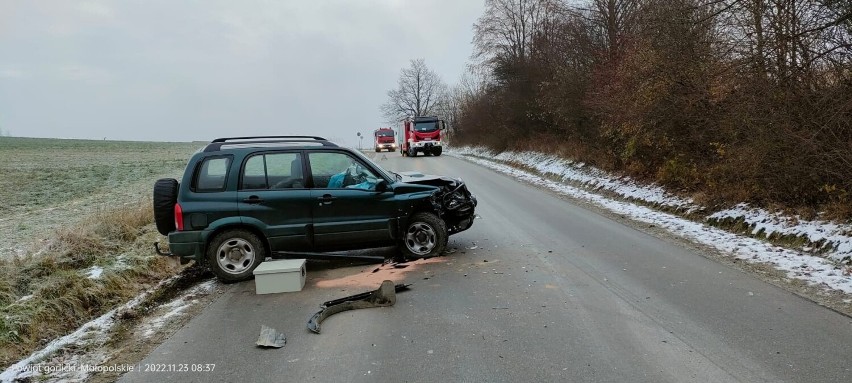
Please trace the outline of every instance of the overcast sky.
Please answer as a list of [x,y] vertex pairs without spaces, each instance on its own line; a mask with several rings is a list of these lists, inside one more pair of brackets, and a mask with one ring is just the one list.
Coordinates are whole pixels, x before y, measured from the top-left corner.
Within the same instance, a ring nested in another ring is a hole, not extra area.
[[472,25],[485,9],[483,0],[281,0],[195,0],[141,0],[85,1],[0,0],[0,129],[15,136],[166,141],[208,140],[222,136],[274,134],[319,134],[349,145],[356,144],[356,132],[368,133],[385,124],[378,107],[386,100],[386,91],[396,85],[400,70],[412,58],[421,58],[447,82],[453,85],[464,71],[471,53]]

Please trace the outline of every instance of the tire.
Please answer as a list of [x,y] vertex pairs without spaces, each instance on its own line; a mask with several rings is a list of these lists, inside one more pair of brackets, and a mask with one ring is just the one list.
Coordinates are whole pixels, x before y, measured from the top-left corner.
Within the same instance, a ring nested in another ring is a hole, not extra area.
[[407,152],[408,157],[415,157],[417,156],[417,152],[414,149],[410,148],[409,147],[408,154]]
[[442,254],[446,247],[448,242],[448,234],[446,224],[434,214],[423,212],[414,214],[409,220],[405,230],[401,233],[400,238],[399,248],[404,259],[410,259],[430,258]]
[[440,156],[442,153],[442,148],[438,148],[434,150],[433,153],[434,156]]
[[375,152],[377,153],[381,152],[381,149],[377,147],[376,149],[375,147]]
[[176,230],[175,222],[174,209],[177,199],[179,184],[177,180],[169,178],[167,179],[160,179],[155,182],[153,192],[153,208],[155,221],[158,232],[163,235],[167,235],[171,232]]
[[208,267],[217,277],[221,282],[237,282],[251,279],[255,268],[265,260],[267,251],[261,239],[252,232],[241,229],[232,229],[221,232],[212,238],[207,247],[206,258]]

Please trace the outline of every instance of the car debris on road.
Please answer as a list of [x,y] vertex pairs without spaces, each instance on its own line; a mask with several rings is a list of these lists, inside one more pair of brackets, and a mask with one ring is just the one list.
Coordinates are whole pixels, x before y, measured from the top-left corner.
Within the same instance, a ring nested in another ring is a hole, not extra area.
[[286,343],[286,339],[285,334],[265,325],[261,325],[261,331],[256,344],[258,347],[269,348],[282,348]]
[[321,310],[314,314],[309,320],[307,326],[310,331],[319,334],[321,330],[320,323],[330,316],[340,312],[358,309],[368,308],[393,306],[396,302],[396,293],[409,289],[410,284],[399,284],[395,285],[389,280],[385,280],[377,290],[354,295],[326,302],[321,305]]

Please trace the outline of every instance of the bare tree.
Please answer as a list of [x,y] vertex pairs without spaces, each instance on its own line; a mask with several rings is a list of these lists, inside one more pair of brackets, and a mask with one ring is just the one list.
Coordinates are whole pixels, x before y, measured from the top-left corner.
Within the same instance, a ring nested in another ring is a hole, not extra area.
[[852,0],[485,0],[485,11],[475,24],[473,68],[486,76],[462,79],[446,108],[455,143],[473,143],[497,150],[538,148],[569,154],[579,160],[622,171],[686,191],[698,191],[712,201],[779,203],[794,207],[834,207],[843,217],[852,217],[852,177],[848,177],[852,153]]
[[639,0],[593,0],[591,12],[593,21],[605,43],[605,47],[609,59],[614,59],[615,56],[621,52],[624,47],[624,40],[634,27],[640,4]]
[[425,63],[425,59],[410,60],[410,67],[402,69],[398,83],[398,88],[387,91],[388,101],[381,106],[381,111],[388,122],[397,122],[409,116],[418,116],[433,115],[438,112],[438,107],[446,96],[447,88],[438,74],[429,69]]
[[474,26],[475,35],[474,40],[475,50],[474,57],[490,64],[497,60],[519,63],[523,63],[529,58],[531,46],[535,38],[542,34],[546,34],[560,7],[560,2],[555,0],[486,0],[486,10]]
[[469,66],[466,71],[461,76],[456,87],[460,97],[463,99],[469,99],[485,91],[487,85],[491,80],[489,77],[490,73],[482,68],[475,66]]

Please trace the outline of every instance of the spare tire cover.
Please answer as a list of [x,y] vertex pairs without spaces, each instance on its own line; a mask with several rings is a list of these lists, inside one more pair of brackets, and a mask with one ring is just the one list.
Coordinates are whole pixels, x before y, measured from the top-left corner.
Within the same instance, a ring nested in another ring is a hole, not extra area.
[[163,235],[167,235],[176,229],[174,217],[174,208],[177,198],[179,184],[177,180],[169,178],[167,179],[160,179],[155,182],[153,193],[153,208],[155,221],[158,232]]

